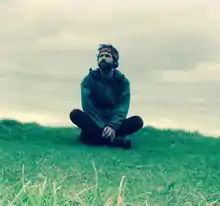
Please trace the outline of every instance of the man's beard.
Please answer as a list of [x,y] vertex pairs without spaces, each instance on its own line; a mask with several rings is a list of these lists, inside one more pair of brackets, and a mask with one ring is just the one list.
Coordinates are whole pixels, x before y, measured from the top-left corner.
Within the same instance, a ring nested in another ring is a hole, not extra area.
[[98,65],[100,69],[104,72],[110,72],[113,68],[113,63],[109,63],[104,60],[102,60]]

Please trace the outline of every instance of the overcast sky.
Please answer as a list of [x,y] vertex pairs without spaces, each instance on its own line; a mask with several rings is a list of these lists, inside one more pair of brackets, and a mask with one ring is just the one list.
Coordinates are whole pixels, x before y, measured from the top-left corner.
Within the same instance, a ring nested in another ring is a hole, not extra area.
[[90,67],[96,67],[96,55],[98,44],[103,43],[112,43],[117,47],[120,53],[120,70],[125,73],[131,82],[132,94],[132,103],[130,115],[137,114],[144,118],[146,125],[152,125],[158,127],[182,128],[195,130],[214,135],[220,135],[220,98],[219,94],[220,88],[220,1],[210,0],[195,0],[191,1],[171,0],[162,1],[156,0],[149,1],[143,0],[130,1],[130,3],[123,1],[112,1],[108,2],[99,0],[88,1],[58,0],[6,0],[0,2],[0,83],[1,91],[0,113],[1,117],[10,117],[26,121],[36,121],[43,124],[49,124],[62,125],[69,124],[68,113],[72,108],[80,107],[79,85],[81,80],[87,73]]

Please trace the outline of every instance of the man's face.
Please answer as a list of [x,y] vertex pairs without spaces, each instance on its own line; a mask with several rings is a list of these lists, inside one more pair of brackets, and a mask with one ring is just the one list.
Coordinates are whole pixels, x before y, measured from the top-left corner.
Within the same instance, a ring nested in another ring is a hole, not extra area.
[[98,60],[98,64],[101,69],[112,69],[113,63],[113,57],[110,53],[106,52],[101,52],[99,55]]
[[111,54],[106,52],[103,52],[99,54],[98,63],[99,63],[103,60],[104,60],[108,63],[112,63],[113,62],[113,58]]

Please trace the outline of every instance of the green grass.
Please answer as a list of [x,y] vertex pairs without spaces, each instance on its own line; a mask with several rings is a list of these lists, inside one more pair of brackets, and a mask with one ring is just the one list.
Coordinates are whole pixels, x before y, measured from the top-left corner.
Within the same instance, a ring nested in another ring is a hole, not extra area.
[[55,205],[87,205],[91,206],[112,205],[132,205],[136,206],[147,205],[151,206],[158,205],[218,205],[220,201],[220,140],[216,138],[205,137],[198,133],[194,133],[178,130],[160,130],[150,127],[145,127],[139,132],[132,136],[133,150],[127,150],[116,148],[84,146],[78,143],[77,138],[80,130],[73,128],[56,128],[44,127],[35,123],[24,123],[12,120],[1,120],[0,125],[0,205]]

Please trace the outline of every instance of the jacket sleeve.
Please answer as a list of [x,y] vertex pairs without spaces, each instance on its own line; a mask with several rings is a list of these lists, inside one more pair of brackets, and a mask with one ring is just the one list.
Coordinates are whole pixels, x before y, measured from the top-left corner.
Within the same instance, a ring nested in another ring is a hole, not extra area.
[[90,96],[91,90],[90,83],[88,79],[88,77],[85,77],[81,84],[81,103],[83,111],[89,115],[99,127],[101,130],[105,125],[105,124],[101,111],[96,107],[95,106]]
[[113,115],[111,119],[108,123],[107,125],[113,127],[116,131],[119,128],[123,121],[127,116],[129,111],[130,103],[130,82],[127,80],[126,80],[123,86],[123,91],[121,96],[120,101],[116,108],[113,111]]

